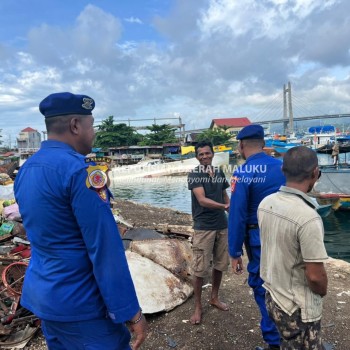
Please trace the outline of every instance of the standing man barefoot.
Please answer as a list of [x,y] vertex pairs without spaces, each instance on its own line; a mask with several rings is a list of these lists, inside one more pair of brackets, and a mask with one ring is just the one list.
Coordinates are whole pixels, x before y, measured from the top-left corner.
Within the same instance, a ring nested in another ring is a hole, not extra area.
[[222,171],[213,167],[212,162],[214,156],[213,145],[209,142],[204,141],[198,143],[195,147],[196,157],[200,164],[188,175],[188,187],[191,191],[192,203],[192,211],[194,232],[192,245],[193,257],[192,265],[194,294],[195,300],[195,310],[190,319],[191,323],[195,325],[200,324],[202,316],[202,305],[201,300],[203,280],[208,274],[211,261],[213,261],[211,297],[209,303],[214,306],[223,311],[228,311],[229,309],[227,305],[219,300],[218,295],[222,277],[222,272],[227,270],[229,262],[227,243],[227,220],[225,212],[229,210],[229,198],[226,191],[229,185]]

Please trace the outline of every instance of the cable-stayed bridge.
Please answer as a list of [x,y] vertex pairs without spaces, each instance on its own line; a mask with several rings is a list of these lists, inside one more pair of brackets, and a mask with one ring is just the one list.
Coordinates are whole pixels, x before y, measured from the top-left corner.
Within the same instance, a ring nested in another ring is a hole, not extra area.
[[[322,120],[333,119],[337,120],[350,117],[350,113],[341,113],[325,114],[319,109],[317,109],[317,103],[311,103],[304,97],[300,97],[292,92],[290,81],[288,84],[283,86],[283,91],[271,100],[255,115],[248,115],[249,119],[252,123],[264,125],[279,124],[283,124],[283,131],[285,134],[294,132],[295,131],[294,123],[315,120]],[[155,118],[143,119],[137,119],[115,120],[118,122],[124,123],[136,130],[144,130],[149,129],[149,124],[165,123],[177,129],[176,134],[177,136],[192,133],[198,133],[209,129],[208,128],[185,130],[185,125],[182,121],[182,117],[179,115],[176,117]],[[101,122],[95,123],[95,128],[99,126]],[[148,125],[142,125],[145,120]],[[132,126],[135,123],[139,124]]]
[[[293,120],[294,122],[299,121],[316,120],[321,119],[337,119],[345,117],[350,117],[350,114],[334,114],[330,115],[319,115],[313,116],[297,117],[293,117]],[[267,124],[275,124],[287,122],[286,121],[285,117],[280,119],[275,119],[263,121],[259,121],[255,122],[253,121],[251,122],[257,123],[262,125]]]
[[[276,96],[274,100],[271,101],[269,105],[264,108],[258,115],[250,118],[251,122],[263,125],[278,124],[283,124],[284,133],[293,133],[295,130],[294,123],[300,121],[335,119],[346,118],[350,117],[350,113],[342,113],[324,114],[319,110],[315,110],[315,103],[311,104],[304,98],[297,97],[294,93],[292,97],[291,83],[289,81],[288,84],[283,86],[282,99],[281,95]],[[279,116],[277,118],[271,119],[271,115]],[[284,102],[281,105],[281,99]]]

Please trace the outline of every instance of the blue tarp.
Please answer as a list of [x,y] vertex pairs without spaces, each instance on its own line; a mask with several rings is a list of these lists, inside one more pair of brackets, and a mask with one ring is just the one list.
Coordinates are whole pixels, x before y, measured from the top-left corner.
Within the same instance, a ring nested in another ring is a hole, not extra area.
[[335,127],[331,125],[325,125],[323,126],[318,126],[310,127],[308,131],[310,132],[308,133],[326,133],[333,132],[335,131]]

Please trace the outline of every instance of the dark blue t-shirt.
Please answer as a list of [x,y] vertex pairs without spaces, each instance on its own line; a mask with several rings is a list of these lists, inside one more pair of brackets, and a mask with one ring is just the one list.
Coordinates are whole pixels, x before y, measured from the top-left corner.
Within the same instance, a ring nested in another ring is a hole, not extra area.
[[43,142],[40,150],[21,167],[15,182],[15,195],[31,247],[32,255],[25,277],[22,294],[21,304],[42,319],[67,322],[88,320],[106,316],[107,312],[114,322],[121,323],[131,319],[140,309],[127,263],[123,246],[108,200],[108,193],[98,190],[103,180],[99,171],[85,162],[85,157],[66,144],[58,141],[49,140]]

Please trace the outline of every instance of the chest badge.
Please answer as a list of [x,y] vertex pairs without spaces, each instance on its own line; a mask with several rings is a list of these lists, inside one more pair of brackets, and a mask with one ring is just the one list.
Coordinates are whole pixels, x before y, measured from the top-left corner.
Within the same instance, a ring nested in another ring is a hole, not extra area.
[[231,188],[231,193],[234,193],[236,186],[236,185],[238,178],[237,176],[232,176],[230,180]]

